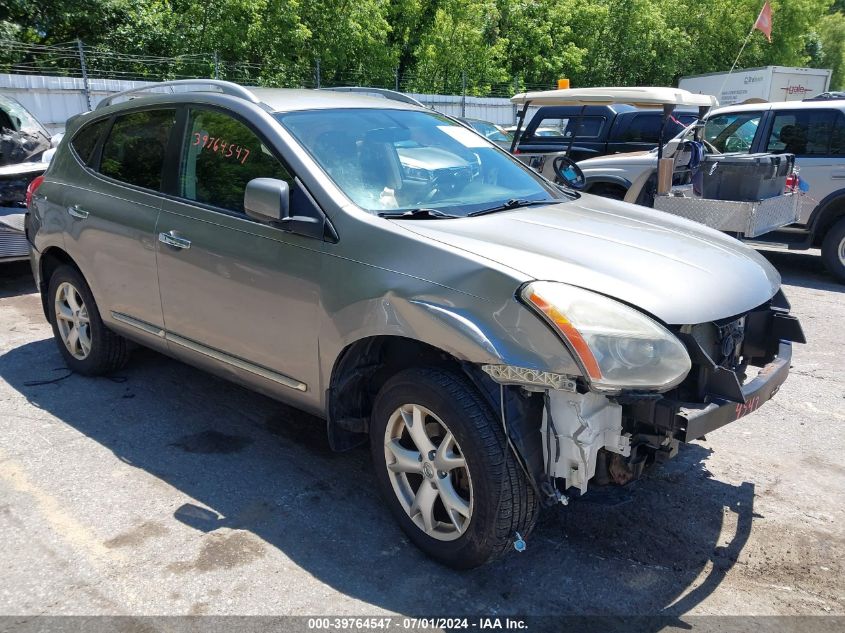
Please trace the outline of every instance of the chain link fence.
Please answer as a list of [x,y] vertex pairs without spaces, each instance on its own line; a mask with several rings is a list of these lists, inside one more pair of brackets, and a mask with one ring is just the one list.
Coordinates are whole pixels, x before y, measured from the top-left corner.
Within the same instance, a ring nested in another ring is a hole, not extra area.
[[[118,90],[135,87],[138,83],[200,78],[216,78],[250,86],[289,88],[322,88],[346,86],[360,86],[392,89],[410,94],[426,105],[451,115],[482,119],[505,125],[514,123],[515,111],[507,99],[518,91],[550,89],[549,85],[529,85],[519,82],[492,85],[482,94],[467,94],[468,76],[462,75],[458,85],[446,87],[455,90],[450,94],[417,93],[413,88],[425,82],[412,72],[399,73],[398,69],[388,76],[374,78],[371,73],[351,71],[324,76],[318,58],[309,66],[294,68],[268,67],[262,64],[224,60],[215,52],[166,57],[120,53],[97,46],[90,46],[79,40],[51,45],[32,44],[10,40],[0,40],[0,74],[79,79],[82,96],[81,110],[93,108],[101,96]],[[5,81],[0,89],[13,87],[21,82]],[[44,86],[55,86],[57,82],[43,81]]]

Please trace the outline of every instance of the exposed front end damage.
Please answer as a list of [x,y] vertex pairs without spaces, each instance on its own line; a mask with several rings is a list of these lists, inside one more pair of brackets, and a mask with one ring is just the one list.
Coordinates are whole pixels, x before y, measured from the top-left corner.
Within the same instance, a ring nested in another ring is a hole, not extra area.
[[[483,366],[485,373],[501,385],[501,403],[507,434],[546,503],[566,502],[568,496],[587,493],[589,485],[624,484],[640,476],[646,469],[676,456],[680,443],[695,440],[754,411],[775,395],[789,374],[792,342],[805,342],[798,319],[789,314],[789,305],[780,291],[768,303],[741,315],[710,323],[670,328],[686,347],[693,365],[684,381],[663,393],[629,390],[612,393],[592,392],[582,377],[551,375],[522,368]],[[534,401],[534,406],[516,403],[520,400]]]
[[554,480],[563,482],[562,490],[577,489],[581,494],[586,493],[589,481],[595,476],[598,456],[602,449],[628,458],[631,453],[631,436],[622,429],[622,407],[603,395],[589,392],[584,394],[550,391],[545,396],[546,404],[543,414],[541,433],[548,476]]

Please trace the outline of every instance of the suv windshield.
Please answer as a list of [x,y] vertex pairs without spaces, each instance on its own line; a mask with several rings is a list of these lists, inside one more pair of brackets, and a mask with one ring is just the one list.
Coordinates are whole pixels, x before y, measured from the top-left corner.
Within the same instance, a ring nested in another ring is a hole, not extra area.
[[567,195],[538,176],[479,135],[441,115],[413,110],[376,109],[328,109],[275,114],[276,118],[285,126],[351,200],[364,209],[374,212],[398,211],[418,209],[436,209],[453,216],[461,216],[506,204],[510,201],[556,201],[570,199]]

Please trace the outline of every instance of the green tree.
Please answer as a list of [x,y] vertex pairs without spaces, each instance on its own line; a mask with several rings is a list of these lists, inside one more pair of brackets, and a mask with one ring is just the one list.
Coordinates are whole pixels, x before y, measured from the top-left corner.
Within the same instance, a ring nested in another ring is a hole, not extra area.
[[386,0],[308,0],[302,4],[302,21],[311,34],[304,44],[315,60],[320,59],[322,76],[326,82],[353,84],[382,83],[392,78],[397,62],[397,51],[387,44],[391,28],[387,20],[389,4]]
[[96,40],[111,29],[127,21],[130,5],[124,0],[46,0],[42,1],[28,0],[0,0],[0,24],[7,24],[0,28],[0,33],[14,32],[17,40],[47,44],[68,42],[78,37],[84,40]]
[[[246,83],[291,86],[312,84],[316,59],[320,60],[323,83],[392,85],[397,68],[405,88],[423,91],[460,92],[464,73],[471,95],[511,89],[515,84],[551,88],[558,77],[569,77],[573,86],[654,84],[673,85],[681,75],[727,70],[732,65],[763,4],[760,0],[500,0],[0,0],[0,37],[41,44],[65,43],[80,37],[93,50],[89,63],[94,72],[158,78],[210,75],[213,71],[212,53],[218,52],[222,77]],[[754,30],[738,62],[738,68],[768,64],[831,67],[835,86],[843,83],[845,0],[771,0],[773,9],[772,43]],[[73,55],[56,54],[53,61],[44,61],[48,56],[10,47],[0,53],[0,64],[25,63],[48,72],[76,68]],[[145,60],[131,60],[114,53],[146,56]]]
[[678,25],[681,6],[665,0],[606,0],[608,19],[600,32],[585,61],[589,68],[595,69],[594,81],[606,85],[670,85],[689,51],[692,39],[687,30]]
[[824,16],[821,20],[818,27],[819,39],[821,43],[821,53],[819,66],[832,69],[831,89],[845,89],[845,14],[838,12]]
[[446,0],[437,11],[430,27],[422,36],[415,54],[417,61],[416,74],[411,83],[412,88],[418,91],[431,91],[445,93],[461,92],[462,78],[466,74],[468,92],[472,94],[486,94],[492,84],[506,81],[508,76],[503,64],[508,41],[498,35],[499,12],[494,0]]
[[510,76],[518,78],[525,84],[554,86],[557,79],[564,77],[577,81],[583,81],[590,74],[584,62],[588,54],[589,43],[598,40],[597,36],[607,19],[606,7],[599,3],[584,3],[573,0],[539,0],[531,2],[516,2],[512,0],[499,1],[502,35],[507,41],[505,54],[506,68]]
[[[221,66],[222,77],[251,83],[256,82],[284,85],[301,81],[309,71],[309,63],[302,60],[300,55],[311,32],[301,23],[298,2],[294,0],[209,0],[203,4],[190,0],[146,0],[133,6],[128,20],[105,36],[103,43],[105,47],[127,53],[164,56],[189,55],[205,55],[200,60],[187,58],[170,71],[177,74],[208,76],[213,72],[212,55],[216,51],[220,60],[230,60],[234,64]],[[163,70],[153,62],[137,65],[154,73]]]
[[416,64],[416,52],[421,40],[422,35],[430,30],[441,0],[391,0],[388,12],[388,20],[391,26],[391,30],[388,40],[388,45],[397,53],[397,69],[401,79]]

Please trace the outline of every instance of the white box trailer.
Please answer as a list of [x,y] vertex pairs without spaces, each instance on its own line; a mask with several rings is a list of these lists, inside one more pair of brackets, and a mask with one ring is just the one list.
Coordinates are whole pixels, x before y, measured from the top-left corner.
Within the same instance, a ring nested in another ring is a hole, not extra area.
[[801,100],[829,90],[831,70],[821,69],[773,66],[756,68],[738,69],[730,73],[724,72],[682,77],[679,81],[678,87],[694,93],[713,95],[718,98],[720,105],[729,105],[747,102],[751,99],[771,102]]

